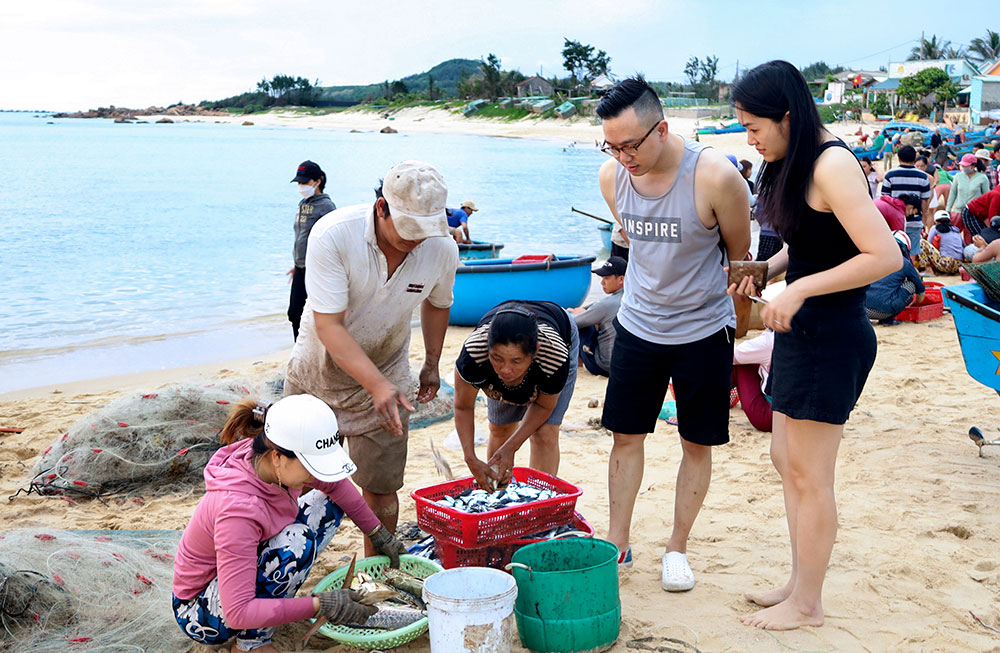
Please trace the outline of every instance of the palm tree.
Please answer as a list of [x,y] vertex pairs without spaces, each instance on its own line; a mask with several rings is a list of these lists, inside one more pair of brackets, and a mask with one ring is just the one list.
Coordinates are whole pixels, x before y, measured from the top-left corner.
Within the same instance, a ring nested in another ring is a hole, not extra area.
[[969,54],[974,61],[979,64],[990,63],[1000,58],[1000,33],[987,29],[987,33],[986,38],[976,38],[971,41]]
[[938,41],[936,35],[932,35],[930,39],[922,39],[919,45],[912,48],[908,60],[932,60],[943,59],[945,50],[950,48],[950,41],[944,40]]

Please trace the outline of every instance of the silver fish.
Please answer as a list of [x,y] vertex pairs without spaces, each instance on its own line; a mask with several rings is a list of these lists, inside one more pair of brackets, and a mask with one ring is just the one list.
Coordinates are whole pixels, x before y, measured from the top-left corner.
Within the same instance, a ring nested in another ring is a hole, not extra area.
[[381,608],[363,624],[351,624],[351,627],[364,628],[370,628],[384,630],[395,630],[409,625],[418,621],[426,616],[426,612],[411,608]]
[[480,513],[535,501],[552,498],[560,494],[556,491],[538,488],[524,483],[514,482],[505,488],[489,493],[481,489],[470,489],[454,497],[446,496],[439,500],[438,503],[464,512],[475,513]]

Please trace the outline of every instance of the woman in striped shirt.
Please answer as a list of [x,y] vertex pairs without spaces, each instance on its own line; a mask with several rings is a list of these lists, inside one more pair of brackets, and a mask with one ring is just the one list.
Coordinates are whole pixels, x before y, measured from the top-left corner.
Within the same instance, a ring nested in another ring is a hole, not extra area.
[[[572,395],[576,380],[579,339],[577,328],[564,309],[550,302],[534,301],[512,301],[503,303],[488,311],[465,342],[456,363],[455,392],[455,422],[467,465],[481,487],[490,485],[490,477],[495,481],[509,480],[516,452],[530,437],[531,441],[530,467],[554,475],[559,471],[559,427]],[[477,457],[474,447],[474,412],[476,396],[480,390],[487,396],[490,433],[486,463]]]

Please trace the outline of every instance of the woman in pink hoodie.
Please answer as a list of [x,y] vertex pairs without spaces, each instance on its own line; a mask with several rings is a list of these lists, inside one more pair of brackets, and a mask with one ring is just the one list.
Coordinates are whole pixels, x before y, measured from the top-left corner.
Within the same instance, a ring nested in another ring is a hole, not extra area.
[[234,651],[277,651],[270,643],[275,626],[324,615],[331,623],[364,623],[376,609],[359,603],[357,593],[346,589],[295,598],[295,593],[305,580],[315,560],[334,536],[345,513],[367,534],[374,546],[397,566],[405,547],[380,522],[348,478],[357,469],[340,445],[336,416],[325,403],[309,394],[286,397],[268,408],[249,400],[236,404],[219,437],[226,445],[212,457],[205,469],[206,492],[182,536],[175,562],[173,589],[173,612],[184,633],[201,644],[220,645],[235,637]]

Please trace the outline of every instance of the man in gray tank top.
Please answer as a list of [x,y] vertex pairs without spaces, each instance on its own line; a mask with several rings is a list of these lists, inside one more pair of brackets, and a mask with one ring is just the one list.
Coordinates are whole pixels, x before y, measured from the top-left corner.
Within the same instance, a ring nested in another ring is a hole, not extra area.
[[631,565],[629,538],[632,513],[643,475],[645,438],[654,428],[671,379],[677,405],[678,428],[683,452],[676,483],[673,527],[662,561],[662,586],[668,591],[691,590],[695,581],[686,557],[687,538],[705,497],[711,478],[711,447],[728,442],[729,393],[736,319],[732,299],[726,294],[728,260],[743,260],[750,245],[749,201],[745,182],[736,168],[720,153],[669,131],[658,96],[641,77],[625,79],[606,94],[596,110],[603,121],[604,151],[613,158],[602,165],[599,176],[602,193],[631,246],[603,415],[603,425],[615,434],[609,462],[610,540],[619,547],[621,565]]

